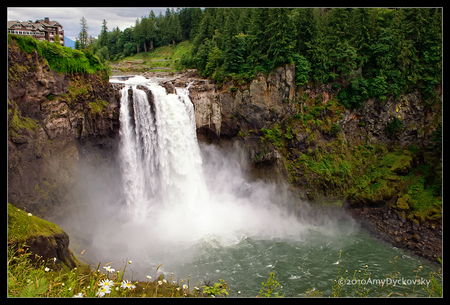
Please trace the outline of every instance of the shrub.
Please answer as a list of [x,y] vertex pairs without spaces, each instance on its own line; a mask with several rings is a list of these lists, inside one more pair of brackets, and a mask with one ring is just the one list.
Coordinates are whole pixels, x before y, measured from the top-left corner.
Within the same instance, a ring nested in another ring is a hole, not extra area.
[[403,120],[400,119],[402,118],[393,117],[391,121],[385,126],[385,132],[389,138],[390,137],[397,136],[402,131],[403,127]]
[[15,41],[19,49],[27,53],[32,53],[34,50],[46,60],[50,68],[58,72],[65,73],[74,73],[79,72],[91,74],[105,69],[101,63],[99,58],[90,51],[83,52],[79,50],[74,50],[68,47],[64,47],[47,41],[39,41],[29,36],[23,36],[8,34],[8,43]]

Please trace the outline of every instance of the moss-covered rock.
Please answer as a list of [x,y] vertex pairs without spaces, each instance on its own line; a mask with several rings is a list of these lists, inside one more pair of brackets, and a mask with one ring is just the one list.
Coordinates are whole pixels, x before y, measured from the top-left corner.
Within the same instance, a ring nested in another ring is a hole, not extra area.
[[45,262],[49,266],[54,269],[70,269],[76,268],[89,271],[89,266],[82,263],[75,257],[69,247],[69,238],[68,234],[55,224],[40,218],[20,209],[9,203],[8,204],[8,242],[9,246],[14,247],[24,245],[31,253],[30,259],[34,262],[41,260]]
[[396,208],[402,210],[409,210],[410,208],[408,202],[410,198],[411,197],[407,194],[405,194],[401,196],[397,199],[397,201],[395,205]]

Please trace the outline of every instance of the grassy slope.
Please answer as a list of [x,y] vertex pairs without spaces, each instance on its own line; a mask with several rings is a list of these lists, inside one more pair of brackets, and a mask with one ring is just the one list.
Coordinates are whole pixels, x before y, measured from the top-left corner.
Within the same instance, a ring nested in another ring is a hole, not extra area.
[[[126,57],[111,64],[111,68],[124,72],[130,72],[134,71],[141,72],[146,72],[148,71],[153,72],[157,71],[170,72],[176,72],[181,70],[180,61],[182,55],[190,50],[191,44],[187,40],[174,45],[158,47],[152,52],[143,52]],[[157,69],[162,68],[164,69]]]
[[8,242],[21,243],[31,238],[39,236],[49,236],[63,233],[63,230],[57,225],[35,216],[29,216],[27,212],[21,210],[9,203],[8,204]]

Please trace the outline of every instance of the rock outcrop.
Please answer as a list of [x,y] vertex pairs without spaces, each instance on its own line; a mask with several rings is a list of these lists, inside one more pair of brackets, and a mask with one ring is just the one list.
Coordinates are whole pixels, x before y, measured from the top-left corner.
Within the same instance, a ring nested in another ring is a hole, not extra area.
[[39,262],[44,263],[51,269],[57,269],[68,268],[72,269],[76,267],[89,270],[88,266],[82,263],[77,259],[69,248],[69,238],[68,234],[55,224],[30,214],[23,210],[19,209],[11,204],[8,204],[8,245],[17,251],[22,246],[31,254],[29,257],[31,261],[35,263]]
[[406,219],[400,217],[393,209],[360,207],[362,208],[353,208],[348,211],[357,219],[360,219],[362,226],[370,231],[380,238],[391,243],[395,247],[406,249],[419,256],[424,257],[431,261],[438,262],[438,257],[442,258],[442,224],[432,224],[428,223],[421,225],[413,221]]
[[29,54],[20,51],[13,41],[8,45],[8,196],[10,202],[35,214],[43,216],[47,208],[60,207],[69,204],[77,174],[80,158],[95,158],[90,152],[115,151],[119,127],[119,99],[118,94],[111,85],[105,72],[90,74],[77,73],[73,74],[58,73],[50,69],[45,59],[35,51]]

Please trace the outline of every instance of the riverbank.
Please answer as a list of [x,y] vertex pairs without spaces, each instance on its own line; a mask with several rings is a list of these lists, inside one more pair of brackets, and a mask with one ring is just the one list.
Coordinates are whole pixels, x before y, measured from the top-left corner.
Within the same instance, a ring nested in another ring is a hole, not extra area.
[[422,224],[403,218],[396,213],[394,209],[381,207],[377,208],[357,207],[353,208],[346,208],[350,215],[359,221],[362,227],[366,229],[379,238],[388,242],[394,246],[400,248],[410,251],[415,255],[425,258],[433,262],[439,263],[442,258],[442,225],[428,223]]

